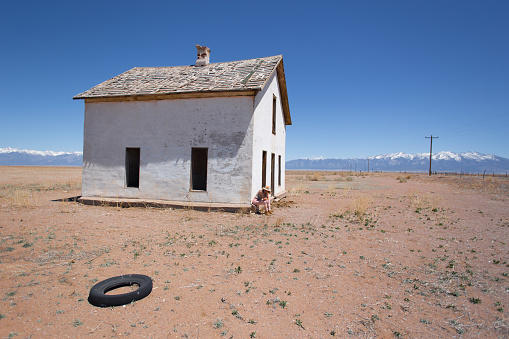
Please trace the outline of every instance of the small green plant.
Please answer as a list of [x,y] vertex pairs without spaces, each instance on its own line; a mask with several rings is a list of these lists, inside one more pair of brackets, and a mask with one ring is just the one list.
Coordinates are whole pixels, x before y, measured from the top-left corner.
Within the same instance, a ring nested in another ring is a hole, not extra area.
[[295,322],[295,324],[303,329],[305,329],[303,326],[302,321],[300,319],[296,319]]
[[218,319],[214,322],[213,327],[217,329],[224,327],[222,326],[224,326],[223,322],[219,319]]
[[256,331],[252,332],[251,331],[250,338],[256,338]]
[[76,327],[82,325],[83,323],[82,321],[78,319],[74,319],[72,323],[73,326]]
[[481,300],[477,298],[469,298],[469,301],[474,304],[480,304],[481,302]]
[[235,267],[235,273],[240,274],[242,271],[241,267],[239,265],[236,269]]

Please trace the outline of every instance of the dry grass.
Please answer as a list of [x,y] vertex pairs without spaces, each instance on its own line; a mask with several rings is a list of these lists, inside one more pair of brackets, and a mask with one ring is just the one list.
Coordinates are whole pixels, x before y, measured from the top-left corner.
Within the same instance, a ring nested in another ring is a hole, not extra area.
[[477,190],[488,193],[493,194],[500,194],[509,195],[509,182],[508,178],[502,177],[488,177],[483,180],[482,177],[462,177],[458,178],[457,177],[453,178],[446,178],[452,183],[456,185],[460,188]]
[[39,207],[39,200],[36,193],[29,190],[23,189],[16,189],[8,192],[6,196],[8,203],[9,207],[32,208]]
[[327,189],[327,193],[330,197],[331,196],[335,195],[335,192],[337,188],[334,184],[329,184],[331,185],[328,185]]
[[370,206],[373,202],[373,198],[369,195],[365,194],[360,195],[349,199],[346,207],[340,207],[334,212],[329,213],[329,216],[337,216],[335,217],[341,216],[352,215],[358,221],[362,221],[367,214]]
[[433,195],[428,192],[424,193],[417,191],[411,191],[411,208],[422,210],[427,209],[433,210],[434,209],[443,208],[443,202],[440,196]]
[[306,180],[313,181],[324,181],[325,179],[325,175],[321,173],[316,172],[306,178],[308,179]]
[[407,180],[411,179],[411,175],[407,175],[405,176],[400,176],[396,177],[396,180],[399,180],[401,184],[402,183],[407,182]]
[[504,176],[487,177],[483,178],[482,176],[467,175],[457,176],[459,175],[435,176],[429,177],[428,175],[424,175],[416,175],[415,178],[421,181],[430,182],[442,182],[458,188],[473,190],[490,194],[501,194],[505,196],[509,196],[509,178]]
[[369,207],[372,203],[372,197],[371,197],[367,195],[363,194],[356,197],[352,200],[350,201],[347,213],[348,212],[352,213],[360,219],[362,220],[364,215],[366,215]]
[[307,191],[308,190],[308,186],[300,184],[294,186],[289,189],[289,195],[292,196],[297,196]]
[[18,185],[8,185],[0,186],[0,198],[5,199],[6,206],[13,208],[35,208],[40,206],[39,196],[39,192],[56,191],[63,191],[63,192],[81,189],[81,181],[73,181],[65,180],[67,181],[57,182],[33,183]]

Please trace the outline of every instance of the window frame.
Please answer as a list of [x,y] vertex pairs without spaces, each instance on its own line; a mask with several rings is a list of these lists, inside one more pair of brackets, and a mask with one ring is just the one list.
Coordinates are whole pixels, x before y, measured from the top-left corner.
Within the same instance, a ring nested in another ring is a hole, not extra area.
[[[190,185],[190,191],[195,192],[207,192],[208,168],[208,148],[202,147],[191,147]],[[205,168],[196,169],[196,166],[203,166],[203,161],[205,164]],[[197,164],[198,161],[201,164]]]
[[276,123],[277,119],[277,113],[276,115],[277,109],[277,99],[276,95],[273,95],[272,114],[272,134],[275,135],[276,135],[277,125]]
[[139,188],[140,178],[141,151],[141,147],[125,147],[125,188]]

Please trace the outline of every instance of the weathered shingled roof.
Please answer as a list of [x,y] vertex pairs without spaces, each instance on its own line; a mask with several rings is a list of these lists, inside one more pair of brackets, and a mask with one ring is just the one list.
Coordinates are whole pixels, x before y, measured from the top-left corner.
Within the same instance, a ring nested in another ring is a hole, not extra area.
[[277,71],[280,88],[282,96],[282,101],[286,124],[291,124],[283,65],[282,55],[268,57],[220,63],[211,63],[205,66],[199,67],[193,65],[189,66],[163,67],[135,67],[82,93],[77,95],[72,99],[86,99],[143,97],[159,97],[174,94],[227,92],[258,91],[262,89],[273,72]]

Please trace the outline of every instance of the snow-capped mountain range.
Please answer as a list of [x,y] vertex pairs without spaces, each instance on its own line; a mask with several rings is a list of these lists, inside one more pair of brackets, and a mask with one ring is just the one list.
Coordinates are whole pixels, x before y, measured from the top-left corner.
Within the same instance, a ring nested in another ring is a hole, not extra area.
[[[286,163],[286,169],[329,170],[336,170],[367,171],[369,166],[369,171],[404,172],[428,172],[429,168],[429,153],[408,154],[401,152],[388,154],[370,156],[365,158],[335,159],[329,159],[321,157],[313,158],[306,158],[288,161]],[[493,155],[488,155],[476,152],[457,153],[444,151],[432,155],[432,171],[441,172],[452,172],[481,173],[485,171],[488,173],[504,173],[509,172],[509,159]]]
[[59,152],[47,151],[21,150],[8,147],[6,148],[0,148],[0,165],[15,166],[77,166],[81,167],[83,157],[81,152]]
[[[406,172],[429,172],[429,153],[408,154],[400,152],[388,154],[370,156],[365,158],[331,159],[321,157],[297,159],[286,162],[286,169],[293,170],[336,170],[367,171],[369,166],[369,171]],[[434,154],[432,158],[432,170],[438,172],[453,172],[476,173],[505,173],[509,172],[509,159],[493,155],[488,155],[476,152],[457,153],[444,151]],[[61,152],[45,151],[23,150],[8,147],[0,149],[0,165],[15,166],[82,166],[83,158],[82,152]]]

